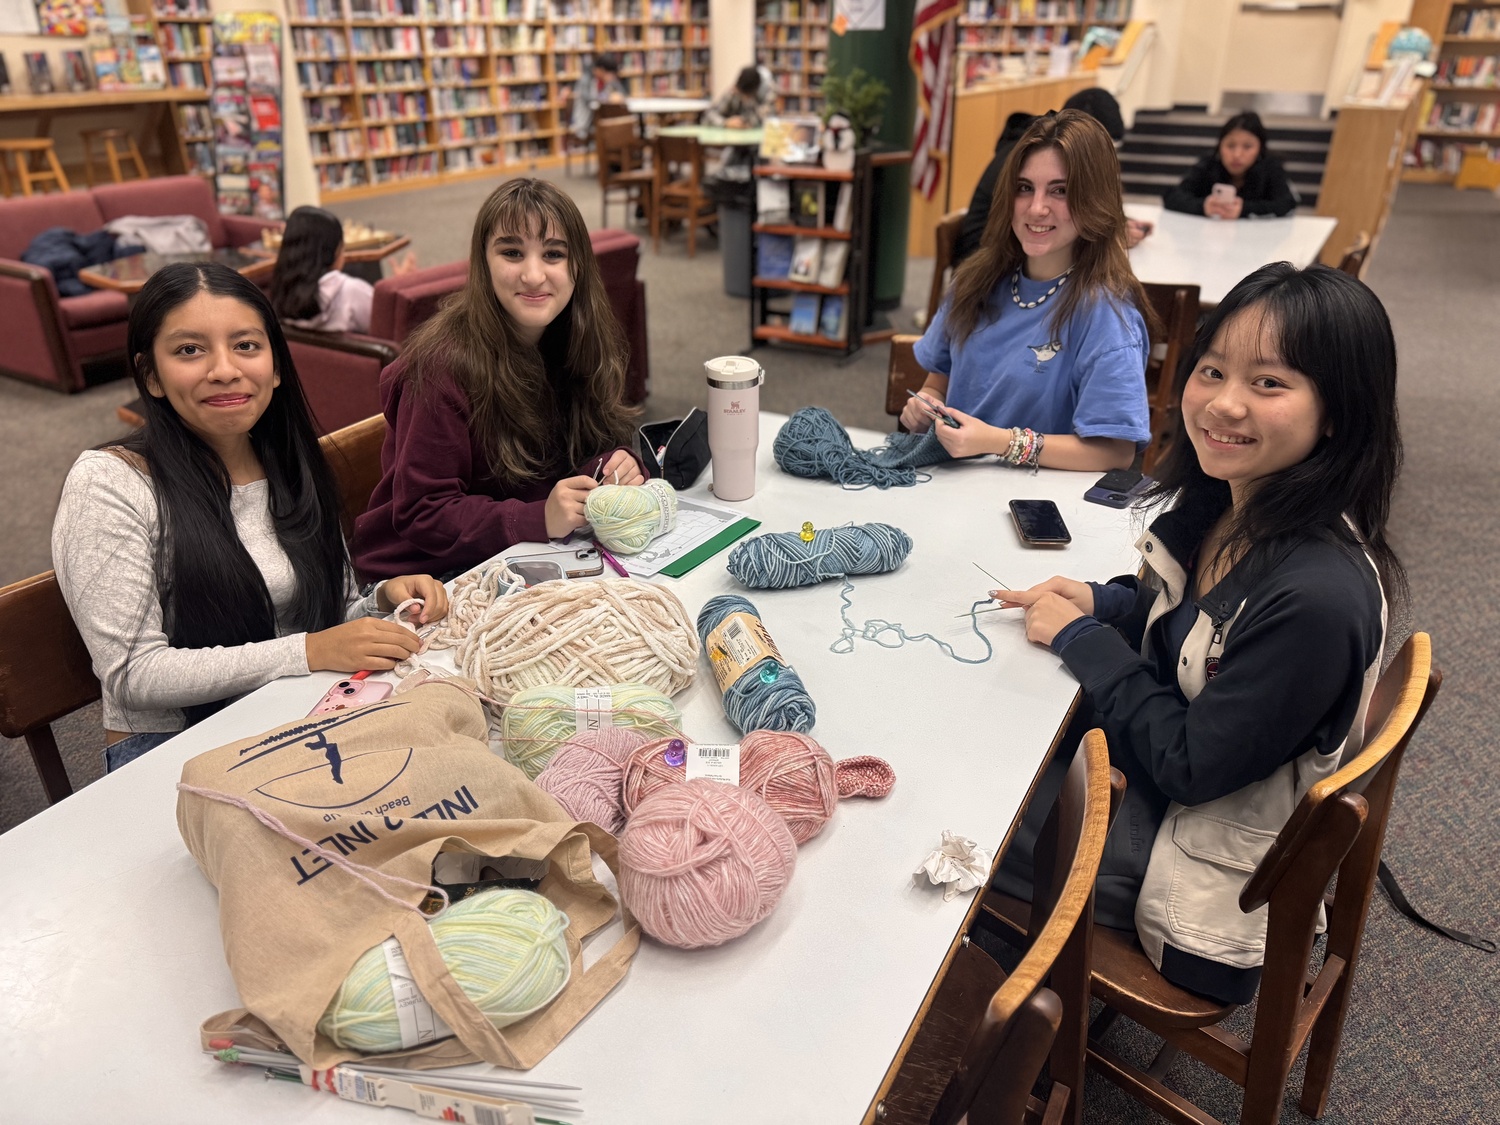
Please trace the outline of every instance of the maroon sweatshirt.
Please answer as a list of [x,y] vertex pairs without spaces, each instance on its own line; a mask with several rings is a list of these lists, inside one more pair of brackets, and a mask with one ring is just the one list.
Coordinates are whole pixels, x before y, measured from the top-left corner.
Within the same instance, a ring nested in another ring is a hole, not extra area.
[[546,542],[545,502],[556,482],[566,476],[593,475],[600,458],[595,457],[568,472],[511,487],[496,481],[487,468],[487,457],[469,431],[470,406],[466,395],[446,371],[429,372],[420,395],[410,393],[403,357],[385,369],[381,377],[382,406],[388,425],[381,455],[382,477],[372,494],[366,512],[357,519],[350,549],[357,572],[367,581],[414,573],[443,575],[472,568],[516,542]]

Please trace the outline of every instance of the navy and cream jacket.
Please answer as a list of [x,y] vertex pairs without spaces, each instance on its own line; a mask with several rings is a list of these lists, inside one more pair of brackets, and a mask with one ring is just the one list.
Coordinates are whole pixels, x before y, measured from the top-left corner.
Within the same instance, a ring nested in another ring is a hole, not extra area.
[[1262,965],[1267,921],[1265,908],[1246,916],[1238,907],[1239,891],[1309,787],[1363,745],[1365,712],[1380,668],[1387,610],[1376,570],[1364,554],[1312,537],[1269,551],[1252,552],[1196,603],[1197,614],[1180,646],[1167,641],[1165,620],[1189,593],[1192,559],[1217,514],[1177,509],[1159,516],[1139,541],[1146,577],[1114,578],[1095,603],[1107,628],[1074,625],[1060,655],[1088,693],[1109,739],[1112,758],[1130,755],[1132,784],[1155,784],[1167,804],[1137,901],[1135,921],[1142,946],[1160,969],[1165,945],[1240,970]]

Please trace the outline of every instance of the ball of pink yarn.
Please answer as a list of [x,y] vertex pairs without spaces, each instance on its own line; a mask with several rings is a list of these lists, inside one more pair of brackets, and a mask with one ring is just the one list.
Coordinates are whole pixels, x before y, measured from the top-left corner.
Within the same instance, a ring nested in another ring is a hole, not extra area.
[[619,886],[622,899],[647,933],[665,944],[681,948],[716,946],[742,935],[771,912],[781,897],[795,868],[796,844],[781,817],[756,795],[740,787],[700,778],[664,787],[643,800],[632,813],[619,842]]
[[616,835],[625,823],[621,786],[623,764],[646,739],[634,729],[613,726],[578,735],[561,745],[536,779],[536,784],[555,798],[573,819],[593,823]]
[[685,765],[681,762],[674,766],[669,764],[667,758],[670,745],[677,738],[660,738],[645,742],[630,754],[623,767],[622,790],[623,807],[627,816],[633,814],[638,805],[648,796],[666,786],[679,783],[685,779]]

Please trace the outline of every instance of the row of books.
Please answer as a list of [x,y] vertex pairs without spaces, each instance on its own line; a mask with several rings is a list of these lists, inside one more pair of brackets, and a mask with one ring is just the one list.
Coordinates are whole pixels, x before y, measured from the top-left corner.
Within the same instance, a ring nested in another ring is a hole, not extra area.
[[[436,0],[346,0],[288,0],[289,13],[294,19],[334,21],[376,21],[384,19],[421,19],[459,23],[495,19],[516,21],[585,20],[607,24],[610,20],[638,22],[647,17],[641,0],[618,0],[612,5],[573,4],[570,0],[553,0],[550,13],[546,0]],[[649,18],[656,21],[709,20],[708,0],[651,0]],[[161,18],[190,15],[209,15],[205,0],[160,0],[156,9]]]
[[840,295],[824,295],[799,293],[794,295],[787,327],[793,332],[807,336],[819,336],[831,340],[844,341],[846,331],[846,298]]
[[842,240],[831,240],[814,237],[795,238],[785,235],[762,233],[757,238],[756,276],[770,280],[783,280],[833,289],[843,284],[848,262],[850,242]]
[[[428,106],[426,94],[418,92],[367,94],[362,98],[361,109],[364,118],[368,121],[395,118],[426,117]],[[322,99],[338,103],[338,99]]]
[[158,19],[168,19],[185,16],[207,17],[212,14],[207,0],[155,0],[153,10]]
[[159,24],[158,30],[162,46],[169,56],[191,56],[209,54],[212,50],[212,34],[210,25],[201,23],[164,23]]
[[827,0],[772,0],[758,5],[757,16],[759,20],[784,23],[809,22],[827,22],[829,15]]
[[1496,86],[1500,79],[1500,56],[1455,56],[1442,58],[1437,61],[1434,82],[1439,85],[1487,88]]
[[966,28],[962,30],[959,45],[960,49],[994,51],[1036,49],[1067,43],[1070,37],[1069,29],[1065,26],[1031,28],[1023,30],[1014,28],[992,29]]
[[812,228],[831,227],[846,234],[851,228],[853,184],[849,181],[838,182],[761,177],[756,180],[756,205],[757,221],[767,224],[791,224]]
[[467,89],[450,87],[438,89],[434,93],[435,110],[439,113],[449,113],[494,108],[487,88]]
[[376,127],[367,127],[365,131],[365,144],[372,155],[388,154],[418,149],[427,144],[428,140],[423,126],[414,124],[401,124]]
[[1007,20],[1058,20],[1081,21],[1085,16],[1082,0],[969,0],[964,18],[968,21],[983,22]]
[[480,25],[444,25],[444,26],[425,28],[427,47],[429,51],[470,51],[485,52],[487,48],[487,40],[484,27]]
[[1457,142],[1426,139],[1419,139],[1405,160],[1407,167],[1453,175],[1457,174],[1467,153],[1473,146]]
[[[23,57],[29,93],[43,95],[64,91],[77,92],[96,88],[102,91],[118,91],[161,88],[167,84],[169,71],[159,48],[150,42],[123,49],[115,46],[90,48],[87,59],[83,51],[73,50],[61,52],[59,73],[54,75],[49,57],[45,52],[24,52]],[[0,93],[11,93],[11,82],[4,58],[0,55]],[[175,83],[200,88],[204,86],[201,67],[194,67],[196,81]],[[171,68],[175,72],[180,63]]]
[[1491,101],[1480,103],[1453,101],[1434,103],[1424,118],[1424,128],[1471,133],[1495,133],[1500,130],[1500,102]]
[[1492,8],[1463,8],[1455,6],[1452,10],[1446,34],[1449,38],[1466,36],[1478,38],[1500,37],[1500,9]]

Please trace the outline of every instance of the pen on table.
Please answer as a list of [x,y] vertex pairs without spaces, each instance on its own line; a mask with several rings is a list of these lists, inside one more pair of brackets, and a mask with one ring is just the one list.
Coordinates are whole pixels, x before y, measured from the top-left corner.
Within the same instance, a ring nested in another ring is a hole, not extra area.
[[924,398],[915,392],[909,389],[905,392],[911,397],[917,400],[932,417],[942,421],[951,428],[961,428],[959,423],[946,413],[936,409]]
[[599,551],[601,556],[610,567],[621,577],[630,577],[629,573],[623,565],[605,548],[596,540],[593,541],[595,546]]

